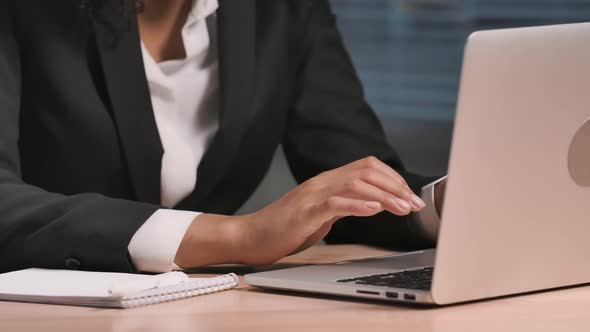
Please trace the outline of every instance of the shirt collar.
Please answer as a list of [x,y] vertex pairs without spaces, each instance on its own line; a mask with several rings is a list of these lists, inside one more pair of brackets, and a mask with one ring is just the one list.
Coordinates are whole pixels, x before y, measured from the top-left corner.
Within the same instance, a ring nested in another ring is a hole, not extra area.
[[[194,29],[191,29],[195,24],[200,22],[209,16],[215,13],[219,6],[218,0],[193,0],[193,4],[182,31],[183,38],[187,61],[194,57],[202,52],[204,46],[209,47],[209,41],[207,38],[206,43],[202,36],[200,37],[193,34]],[[167,80],[166,76],[162,71],[159,64],[154,61],[151,55],[142,42],[141,45],[145,68],[148,81],[149,82],[154,84],[159,83],[160,85]]]
[[218,0],[193,0],[192,8],[189,14],[186,22],[185,27],[189,26],[199,21],[204,19],[215,12],[219,8]]
[[203,54],[208,50],[211,42],[210,37],[205,20],[210,16],[213,16],[219,6],[218,4],[218,0],[193,0],[193,6],[188,16],[182,31],[183,38],[187,59],[193,58]]

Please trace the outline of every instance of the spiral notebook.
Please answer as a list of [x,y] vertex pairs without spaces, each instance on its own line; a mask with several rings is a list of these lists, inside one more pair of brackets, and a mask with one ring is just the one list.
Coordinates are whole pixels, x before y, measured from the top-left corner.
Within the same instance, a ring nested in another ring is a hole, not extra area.
[[159,303],[227,290],[239,285],[239,279],[234,273],[212,278],[190,278],[182,272],[174,272],[156,275],[148,275],[60,270],[31,269],[0,274],[0,301],[12,301],[114,308],[128,308]]

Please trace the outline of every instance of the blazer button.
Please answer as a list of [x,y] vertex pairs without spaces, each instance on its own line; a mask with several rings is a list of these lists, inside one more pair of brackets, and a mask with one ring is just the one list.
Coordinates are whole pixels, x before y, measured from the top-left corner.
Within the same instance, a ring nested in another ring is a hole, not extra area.
[[80,267],[81,263],[78,259],[74,258],[67,258],[65,261],[65,266],[67,269],[74,270],[78,270]]

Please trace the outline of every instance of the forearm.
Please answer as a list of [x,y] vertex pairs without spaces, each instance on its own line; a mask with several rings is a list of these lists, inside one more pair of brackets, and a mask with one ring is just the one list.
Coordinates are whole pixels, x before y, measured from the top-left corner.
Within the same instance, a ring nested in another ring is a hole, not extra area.
[[176,255],[175,260],[176,265],[182,268],[187,268],[219,264],[242,263],[248,263],[245,261],[246,253],[244,252],[247,233],[243,230],[243,225],[246,221],[247,216],[227,216],[208,214],[201,214],[193,220],[181,242]]

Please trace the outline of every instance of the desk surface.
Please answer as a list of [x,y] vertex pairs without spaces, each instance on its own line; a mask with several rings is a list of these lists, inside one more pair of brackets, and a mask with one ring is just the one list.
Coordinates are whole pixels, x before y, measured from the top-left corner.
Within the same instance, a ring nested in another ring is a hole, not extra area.
[[[215,294],[139,308],[123,310],[0,302],[0,331],[160,331],[164,330],[183,331],[327,331],[401,331],[405,332],[422,331],[536,331],[590,331],[590,287],[582,287],[448,307],[428,309],[309,295],[288,294],[257,290],[242,284],[237,289]],[[360,246],[320,246],[281,261],[284,265],[312,263],[324,263],[383,255],[390,252]]]

